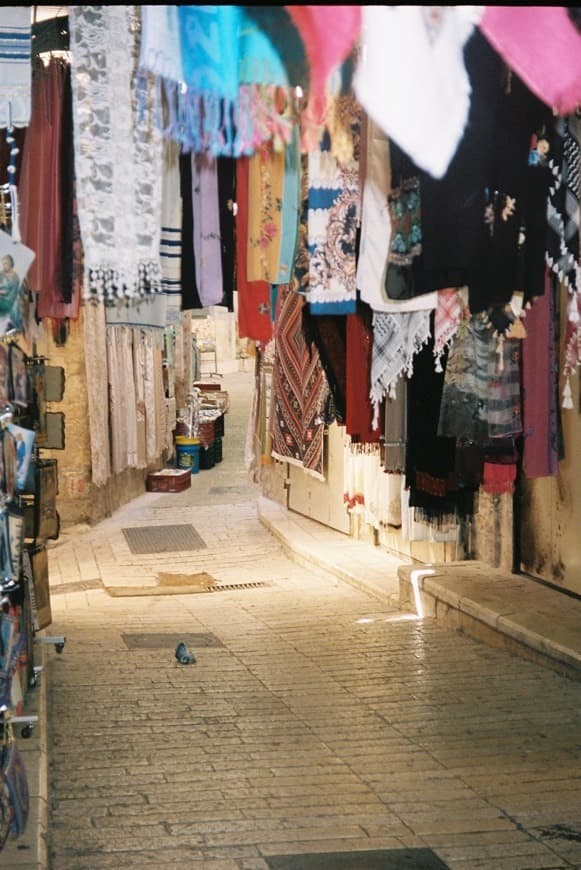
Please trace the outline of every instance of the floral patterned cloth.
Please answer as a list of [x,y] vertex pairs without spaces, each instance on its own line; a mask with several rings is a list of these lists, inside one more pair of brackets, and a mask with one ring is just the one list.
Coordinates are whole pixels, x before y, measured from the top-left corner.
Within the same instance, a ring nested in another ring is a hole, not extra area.
[[359,157],[360,111],[354,99],[340,97],[336,99],[346,102],[343,114],[349,113],[349,125],[354,148],[352,159],[342,162],[333,156],[329,135],[325,135],[320,148],[309,153],[308,168],[309,185],[308,202],[308,240],[310,256],[310,274],[309,301],[312,314],[347,314],[356,311],[356,238],[360,212]]
[[248,211],[247,281],[264,281],[275,283],[279,273],[279,262],[281,243],[282,219],[282,202],[284,182],[285,162],[284,150],[276,151],[270,146],[264,145],[249,159]]

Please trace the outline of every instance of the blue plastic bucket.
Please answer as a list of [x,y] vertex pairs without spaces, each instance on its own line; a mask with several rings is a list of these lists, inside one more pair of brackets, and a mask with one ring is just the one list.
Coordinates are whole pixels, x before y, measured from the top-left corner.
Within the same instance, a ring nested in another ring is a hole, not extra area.
[[176,439],[176,463],[178,468],[189,469],[193,475],[200,471],[200,444],[198,440],[190,439],[178,436]]

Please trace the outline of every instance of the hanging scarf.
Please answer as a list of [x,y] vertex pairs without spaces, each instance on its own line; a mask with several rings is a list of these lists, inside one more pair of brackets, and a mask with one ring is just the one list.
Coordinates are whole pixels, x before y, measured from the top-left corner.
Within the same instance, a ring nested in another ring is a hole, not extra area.
[[224,296],[223,303],[232,313],[234,310],[235,268],[235,225],[234,216],[236,162],[233,158],[222,157],[217,159],[218,172],[219,217],[220,227],[222,278]]
[[275,152],[272,147],[264,145],[249,160],[248,185],[248,227],[247,276],[249,281],[266,281],[273,284],[278,278],[282,223],[282,205],[285,159],[284,151]]
[[177,325],[181,319],[181,276],[182,242],[182,202],[180,192],[180,172],[179,149],[174,143],[166,142],[164,149],[164,168],[162,184],[162,203],[160,253],[162,289],[165,296],[166,306],[165,326]]
[[464,65],[463,50],[478,17],[474,7],[366,6],[363,10],[363,52],[355,75],[354,86],[358,99],[374,121],[409,154],[417,165],[437,178],[444,176],[464,131],[470,104],[470,85]]
[[488,370],[491,340],[491,334],[482,315],[476,315],[469,320],[463,321],[448,355],[439,417],[438,435],[468,440],[482,443],[488,439],[487,409],[488,393]]
[[307,305],[303,311],[303,326],[307,343],[315,346],[322,363],[333,400],[333,405],[331,417],[341,425],[345,420],[346,402],[346,355],[347,351],[346,318],[339,316],[311,316]]
[[571,389],[570,378],[577,370],[581,364],[581,291],[569,295],[568,318],[564,342],[565,344],[563,374],[565,378],[565,386],[563,392],[563,408],[570,409],[574,408]]
[[400,377],[393,389],[394,394],[385,401],[385,412],[384,467],[387,472],[399,474],[405,472],[406,464],[407,422],[407,402],[408,382],[405,377]]
[[502,437],[516,437],[522,433],[520,370],[520,341],[516,339],[500,339],[498,343],[491,341],[489,347],[487,399],[488,437],[492,439]]
[[434,349],[434,355],[436,363],[436,371],[442,372],[441,357],[445,350],[451,343],[457,331],[463,316],[464,306],[458,290],[453,288],[437,291],[437,304],[435,314]]
[[[145,295],[161,290],[159,257],[162,163],[162,143],[151,122],[150,112],[137,113],[137,95],[131,84],[137,61],[138,7],[112,6],[75,6],[70,9],[70,32],[73,96],[75,163],[79,217],[85,258],[86,296],[108,301]],[[150,89],[146,96],[146,107],[151,110],[152,94]],[[95,46],[104,47],[102,52],[95,51]]]
[[240,338],[247,338],[262,342],[267,342],[272,339],[272,323],[270,312],[269,284],[264,281],[249,281],[247,271],[248,231],[248,218],[249,196],[248,191],[249,169],[249,158],[243,157],[237,160],[236,169],[237,212],[236,217],[236,285],[238,293],[238,325]]
[[347,316],[347,322],[346,397],[346,431],[352,438],[364,443],[373,443],[379,441],[382,433],[380,428],[373,428],[373,407],[369,399],[369,391],[373,338],[371,309],[364,303],[358,302],[356,312]]
[[484,492],[492,495],[513,494],[515,490],[515,485],[517,468],[516,464],[513,464],[484,462],[482,487]]
[[279,266],[277,279],[274,283],[280,284],[288,283],[293,268],[297,242],[301,202],[300,203],[301,181],[301,163],[298,136],[298,129],[294,129],[292,141],[285,147],[284,156],[284,171],[281,224],[281,235],[279,255]]
[[209,152],[214,156],[238,156],[251,153],[259,145],[273,138],[288,142],[292,124],[286,119],[281,119],[277,103],[277,87],[289,87],[288,75],[281,59],[281,44],[275,45],[265,30],[260,27],[261,14],[260,6],[249,10],[236,6],[202,6],[168,7],[165,13],[155,7],[143,6],[144,40],[140,61],[143,82],[146,73],[150,73],[160,81],[164,91],[168,117],[162,121],[162,106],[158,106],[158,122],[167,136],[181,143],[184,151]]
[[181,298],[181,309],[186,310],[203,308],[199,295],[196,280],[196,272],[194,252],[193,192],[192,171],[192,161],[189,154],[180,154],[180,188],[182,204],[182,213],[181,236],[182,242],[180,280],[182,293]]
[[13,127],[25,127],[29,124],[31,116],[31,30],[30,7],[17,7],[3,6],[2,11],[2,19],[0,23],[0,129],[9,129]]
[[351,129],[354,142],[354,157],[347,163],[341,163],[330,154],[330,141],[327,136],[320,148],[309,153],[308,160],[309,193],[308,198],[308,234],[310,258],[310,270],[309,302],[312,314],[352,314],[356,308],[356,238],[360,207],[359,176],[359,140],[360,116],[355,102],[348,98],[351,109]]
[[303,150],[309,151],[317,147],[325,120],[325,110],[326,106],[325,93],[329,77],[334,70],[339,67],[348,56],[359,36],[361,27],[361,8],[357,6],[285,6],[303,40],[310,69],[309,99],[303,119]]
[[581,290],[581,282],[579,274],[580,240],[580,166],[581,144],[581,119],[573,116],[569,118],[557,118],[554,125],[555,135],[549,166],[553,176],[549,188],[549,200],[547,210],[547,217],[549,225],[546,260],[551,269],[567,287],[571,291]]
[[223,296],[222,261],[218,196],[218,181],[217,160],[208,156],[192,154],[192,193],[194,236],[194,253],[196,273],[196,282],[201,303],[205,307],[221,304]]
[[373,427],[377,428],[379,421],[379,410],[381,401],[387,396],[393,395],[396,382],[402,374],[409,378],[413,373],[413,358],[422,348],[430,336],[430,311],[419,311],[404,314],[391,314],[375,313],[373,325],[373,346],[370,387],[370,398],[374,407]]
[[568,15],[567,7],[505,6],[485,6],[479,27],[495,49],[530,89],[534,93],[549,106],[561,115],[574,111],[579,104],[581,92],[581,36]]

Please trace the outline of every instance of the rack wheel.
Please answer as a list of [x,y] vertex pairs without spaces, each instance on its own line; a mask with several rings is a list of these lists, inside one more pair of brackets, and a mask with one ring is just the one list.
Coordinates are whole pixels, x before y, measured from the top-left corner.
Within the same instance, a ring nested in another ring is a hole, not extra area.
[[33,725],[31,724],[26,724],[21,730],[21,735],[23,739],[28,739],[32,736],[33,732]]

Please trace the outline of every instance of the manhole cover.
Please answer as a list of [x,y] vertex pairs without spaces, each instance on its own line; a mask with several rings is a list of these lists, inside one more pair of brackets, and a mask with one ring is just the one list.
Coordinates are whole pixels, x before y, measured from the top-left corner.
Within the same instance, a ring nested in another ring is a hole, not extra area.
[[185,524],[183,525],[160,525],[144,527],[124,528],[122,530],[128,545],[133,554],[152,554],[206,549],[207,545],[192,525]]
[[431,849],[412,849],[372,850],[367,851],[265,856],[263,860],[271,870],[340,870],[448,870],[448,865],[441,861]]
[[213,633],[187,633],[183,634],[172,632],[170,633],[122,633],[121,637],[126,646],[129,650],[148,649],[156,649],[168,647],[173,649],[181,641],[192,649],[203,647],[224,647],[221,642]]

